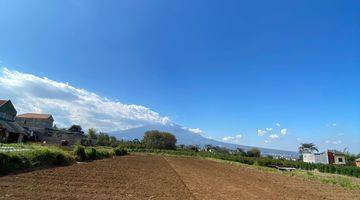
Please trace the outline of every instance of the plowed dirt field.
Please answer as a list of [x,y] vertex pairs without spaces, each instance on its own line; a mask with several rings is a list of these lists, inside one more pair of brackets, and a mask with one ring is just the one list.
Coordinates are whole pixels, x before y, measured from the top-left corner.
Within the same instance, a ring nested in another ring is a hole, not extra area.
[[241,166],[194,158],[157,156],[149,155],[130,155],[109,159],[99,160],[88,163],[84,163],[14,175],[0,177],[0,199],[247,199],[352,199],[360,199],[359,191],[347,190],[339,187],[277,174],[265,172]]

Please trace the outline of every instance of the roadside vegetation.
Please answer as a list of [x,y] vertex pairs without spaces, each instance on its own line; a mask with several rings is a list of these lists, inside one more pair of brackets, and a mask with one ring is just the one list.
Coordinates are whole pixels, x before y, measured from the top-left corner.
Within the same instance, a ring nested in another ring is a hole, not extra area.
[[68,165],[76,162],[77,161],[83,162],[85,161],[89,161],[117,156],[122,156],[127,154],[126,150],[120,147],[112,148],[114,147],[105,147],[101,146],[91,147],[86,147],[79,145],[75,146],[73,150],[65,150],[59,147],[51,145],[33,144],[0,144],[0,175],[5,175],[9,173],[34,170],[34,169]]
[[24,170],[28,170],[40,167],[45,167],[65,165],[70,164],[73,160],[71,155],[67,152],[59,148],[52,146],[31,145],[17,144],[0,144],[2,150],[0,153],[0,175],[6,174],[10,172],[14,172]]

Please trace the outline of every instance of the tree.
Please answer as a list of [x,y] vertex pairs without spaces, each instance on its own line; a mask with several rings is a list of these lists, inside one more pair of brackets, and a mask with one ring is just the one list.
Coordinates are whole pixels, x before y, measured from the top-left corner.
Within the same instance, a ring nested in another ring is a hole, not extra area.
[[114,136],[110,136],[110,141],[109,141],[111,146],[113,146],[113,147],[117,146],[118,142],[116,137]]
[[79,125],[73,125],[67,130],[74,132],[76,132],[81,133],[82,131],[82,127]]
[[99,133],[98,137],[97,138],[97,145],[104,146],[106,146],[110,145],[110,139],[108,134],[106,133]]
[[242,156],[246,156],[247,155],[245,151],[243,151],[245,150],[241,148],[237,148],[234,152],[236,154]]
[[94,128],[90,128],[88,131],[87,138],[90,140],[96,140],[97,138],[97,134],[95,129]]
[[143,142],[148,148],[161,149],[175,149],[176,146],[175,145],[177,141],[176,137],[172,134],[167,132],[163,132],[156,130],[152,130],[150,131],[146,131],[143,138]]
[[311,153],[315,151],[319,152],[318,151],[318,150],[315,144],[313,143],[302,143],[299,148],[299,151],[301,154],[306,153]]
[[261,155],[261,151],[257,148],[252,148],[248,151],[247,152],[247,156],[252,157],[260,157]]

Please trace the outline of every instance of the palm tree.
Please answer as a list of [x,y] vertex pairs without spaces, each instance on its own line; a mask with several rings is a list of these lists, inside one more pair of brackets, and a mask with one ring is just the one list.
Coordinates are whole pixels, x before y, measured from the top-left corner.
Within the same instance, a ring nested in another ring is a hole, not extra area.
[[299,148],[299,152],[302,153],[311,153],[315,151],[319,152],[318,151],[318,150],[315,144],[313,143],[302,143]]

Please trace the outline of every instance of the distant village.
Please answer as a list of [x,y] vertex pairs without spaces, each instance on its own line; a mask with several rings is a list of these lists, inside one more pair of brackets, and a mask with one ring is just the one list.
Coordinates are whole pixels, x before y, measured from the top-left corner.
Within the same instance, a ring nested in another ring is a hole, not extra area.
[[[50,114],[28,113],[18,115],[14,106],[10,100],[0,100],[0,142],[7,143],[13,143],[27,141],[37,141],[55,144],[72,145],[80,141],[84,136],[84,132],[80,129],[73,128],[69,129],[58,129],[54,124],[54,117]],[[311,163],[333,164],[340,165],[346,165],[345,154],[336,150],[328,150],[322,153],[306,152],[302,152],[302,158],[304,162]],[[360,168],[360,160],[358,159],[356,163]]]

